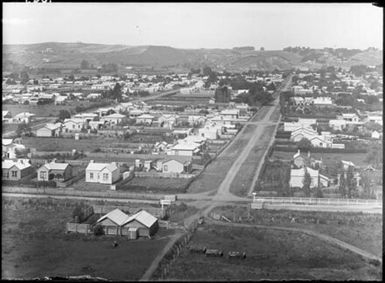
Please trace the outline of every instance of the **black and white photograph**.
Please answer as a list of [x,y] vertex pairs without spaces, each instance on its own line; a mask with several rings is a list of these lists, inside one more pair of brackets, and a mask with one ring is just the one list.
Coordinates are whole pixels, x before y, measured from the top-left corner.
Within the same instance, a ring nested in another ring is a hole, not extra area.
[[383,281],[383,7],[377,3],[201,2],[56,2],[52,0],[2,2],[2,226],[1,230],[2,280],[101,281],[349,281]]

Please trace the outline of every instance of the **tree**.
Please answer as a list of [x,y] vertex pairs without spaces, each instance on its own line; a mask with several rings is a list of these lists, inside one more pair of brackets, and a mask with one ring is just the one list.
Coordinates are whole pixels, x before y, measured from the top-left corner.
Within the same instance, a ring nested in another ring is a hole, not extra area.
[[89,69],[90,67],[90,65],[88,61],[84,59],[81,61],[80,68],[83,69]]
[[346,196],[346,182],[345,175],[343,172],[340,176],[339,181],[339,190],[340,194],[344,197]]
[[70,118],[71,116],[70,112],[67,110],[63,110],[65,109],[59,111],[59,120],[64,121],[66,119]]
[[19,124],[16,131],[17,136],[19,137],[23,135],[27,135],[27,136],[31,135],[31,127],[27,124],[23,122],[24,123]]
[[354,168],[351,166],[349,166],[346,176],[346,182],[348,190],[347,193],[348,198],[351,198],[352,196],[352,195],[356,189],[356,180],[354,177]]
[[299,150],[304,151],[310,151],[312,149],[312,145],[310,141],[306,138],[302,138],[297,144]]
[[22,84],[26,84],[29,80],[29,76],[27,72],[26,71],[22,71],[20,75],[21,81]]
[[93,230],[95,236],[97,236],[104,235],[104,231],[103,226],[102,226],[98,224],[98,225],[95,226]]
[[306,197],[310,197],[311,193],[311,187],[310,189],[311,181],[311,177],[310,175],[306,170],[305,173],[303,181],[303,189]]
[[266,48],[262,47],[261,46],[260,51],[264,51],[265,49]]

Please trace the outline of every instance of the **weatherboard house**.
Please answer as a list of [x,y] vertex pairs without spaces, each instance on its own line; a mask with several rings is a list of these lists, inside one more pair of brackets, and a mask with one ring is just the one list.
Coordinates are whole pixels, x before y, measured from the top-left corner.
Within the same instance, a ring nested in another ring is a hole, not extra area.
[[38,181],[59,180],[67,180],[71,178],[72,176],[72,167],[70,164],[66,163],[57,163],[54,161],[50,162],[43,165],[37,170],[37,175]]
[[86,169],[86,176],[85,181],[91,183],[112,184],[119,180],[120,178],[120,171],[115,162],[109,163],[96,163],[92,160],[91,160]]

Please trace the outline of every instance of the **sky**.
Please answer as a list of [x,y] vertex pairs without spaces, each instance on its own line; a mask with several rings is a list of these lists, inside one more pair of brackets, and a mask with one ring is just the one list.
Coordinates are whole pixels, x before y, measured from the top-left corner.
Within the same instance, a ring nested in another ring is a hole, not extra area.
[[263,47],[267,50],[277,50],[290,46],[305,46],[313,48],[353,48],[364,49],[371,47],[382,49],[383,41],[383,16],[382,9],[370,4],[346,3],[342,4],[270,3],[105,3],[48,3],[44,4],[22,3],[3,3],[3,44],[20,44],[50,42],[76,42],[110,44],[139,45],[160,45],[181,48],[229,48],[244,46]]

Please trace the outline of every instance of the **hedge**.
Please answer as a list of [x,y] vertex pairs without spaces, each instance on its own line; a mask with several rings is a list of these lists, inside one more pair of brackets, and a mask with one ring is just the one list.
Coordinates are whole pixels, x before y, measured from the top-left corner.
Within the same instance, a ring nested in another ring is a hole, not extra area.
[[56,188],[56,182],[51,180],[52,181],[41,181],[23,180],[14,181],[12,180],[3,180],[2,182],[3,186],[20,186],[39,187],[51,187]]

